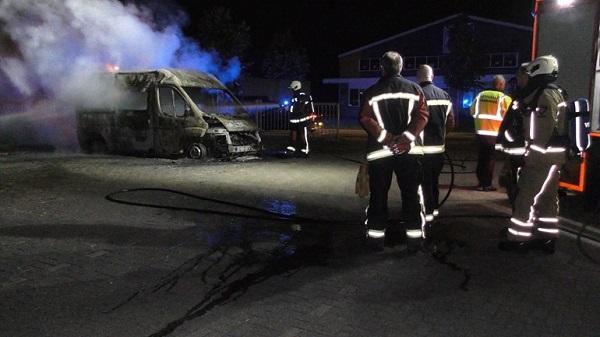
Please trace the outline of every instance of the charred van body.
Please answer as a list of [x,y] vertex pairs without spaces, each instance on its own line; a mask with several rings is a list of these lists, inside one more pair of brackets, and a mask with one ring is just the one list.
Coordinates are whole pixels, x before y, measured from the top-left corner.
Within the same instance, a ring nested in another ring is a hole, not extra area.
[[210,74],[187,70],[159,69],[160,70],[137,72],[121,72],[103,78],[103,95],[107,98],[100,104],[94,104],[77,110],[77,128],[79,144],[84,152],[106,152],[171,157],[184,155],[198,159],[209,157],[223,158],[235,156],[258,154],[261,148],[261,140],[257,126],[249,120],[245,111],[236,97],[220,82]]

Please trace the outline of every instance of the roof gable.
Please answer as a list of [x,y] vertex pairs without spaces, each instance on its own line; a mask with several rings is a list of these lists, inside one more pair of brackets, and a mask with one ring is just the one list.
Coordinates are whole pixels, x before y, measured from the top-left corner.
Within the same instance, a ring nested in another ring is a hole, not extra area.
[[[441,19],[406,31],[374,42],[352,50],[339,54],[338,58],[344,57],[369,48],[373,47],[398,38],[408,35],[451,20],[455,19],[463,15],[459,13]],[[468,15],[467,17],[472,20],[475,21],[518,29],[525,31],[532,31],[531,27],[516,24],[507,22],[489,19],[476,16],[472,16]]]

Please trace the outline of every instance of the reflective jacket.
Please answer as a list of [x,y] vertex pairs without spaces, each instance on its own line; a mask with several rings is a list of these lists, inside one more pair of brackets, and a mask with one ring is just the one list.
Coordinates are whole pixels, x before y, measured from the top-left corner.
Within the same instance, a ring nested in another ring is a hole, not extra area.
[[314,113],[314,106],[313,102],[312,97],[304,92],[300,91],[294,91],[294,95],[291,101],[290,114],[290,123],[296,124],[297,123],[303,123],[308,121]]
[[445,147],[446,127],[454,127],[454,120],[451,99],[447,92],[434,85],[430,82],[423,82],[421,86],[425,95],[429,113],[428,121],[423,132],[423,144],[422,149],[424,154],[433,154],[445,152]]
[[528,107],[523,118],[525,143],[527,151],[526,156],[532,153],[540,154],[554,162],[564,162],[566,155],[566,147],[564,135],[559,135],[559,130],[565,130],[567,104],[564,101],[564,97],[559,88],[553,87],[540,88],[536,90],[522,101]]
[[519,102],[516,98],[512,103],[503,120],[496,140],[495,149],[504,152],[509,155],[516,156],[523,156],[526,152],[523,125],[523,118],[525,105]]
[[470,112],[474,119],[475,132],[479,135],[497,137],[503,119],[511,103],[511,98],[501,92],[494,90],[485,90],[478,94],[470,108]]
[[394,155],[390,149],[382,143],[387,135],[398,136],[403,135],[411,141],[411,149],[408,154],[422,154],[422,140],[420,136],[428,120],[428,113],[425,96],[420,86],[399,75],[388,77],[383,77],[376,83],[366,90],[363,103],[359,117],[359,121],[368,134],[367,155],[368,161],[389,157]]

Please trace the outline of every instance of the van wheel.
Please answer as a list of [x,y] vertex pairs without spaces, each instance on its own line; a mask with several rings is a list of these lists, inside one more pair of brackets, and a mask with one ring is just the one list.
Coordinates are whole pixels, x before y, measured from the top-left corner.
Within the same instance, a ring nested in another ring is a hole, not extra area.
[[187,151],[187,156],[192,159],[206,159],[208,155],[208,151],[205,145],[204,145],[200,143],[196,143],[191,145],[190,145]]

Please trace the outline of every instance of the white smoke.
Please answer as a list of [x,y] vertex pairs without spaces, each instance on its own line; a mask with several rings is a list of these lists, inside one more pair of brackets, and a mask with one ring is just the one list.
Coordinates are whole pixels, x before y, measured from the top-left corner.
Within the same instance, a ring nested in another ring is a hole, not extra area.
[[1,0],[0,5],[0,20],[3,29],[18,46],[21,56],[0,59],[0,68],[18,90],[25,96],[30,96],[40,89],[58,99],[70,101],[93,80],[93,75],[106,70],[107,64],[117,65],[124,70],[177,67],[206,71],[214,74],[225,82],[235,79],[240,73],[239,61],[235,58],[224,62],[216,54],[204,51],[194,42],[184,36],[179,23],[175,22],[163,28],[156,28],[147,10],[134,5],[127,5],[115,0]]

